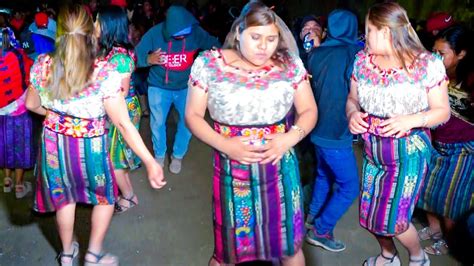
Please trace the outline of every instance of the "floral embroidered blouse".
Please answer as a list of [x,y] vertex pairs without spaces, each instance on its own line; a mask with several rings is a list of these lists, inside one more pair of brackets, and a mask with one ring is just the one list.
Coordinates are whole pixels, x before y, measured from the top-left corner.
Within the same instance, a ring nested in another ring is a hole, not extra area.
[[60,113],[81,118],[96,118],[105,116],[106,112],[103,104],[103,100],[110,97],[115,97],[119,95],[121,78],[119,73],[114,70],[114,65],[108,64],[104,62],[97,63],[93,74],[93,81],[82,91],[68,99],[63,100],[51,98],[47,84],[47,78],[51,70],[52,59],[48,54],[43,54],[37,58],[31,70],[30,78],[31,84],[38,92],[41,99],[41,103],[44,108]]
[[135,69],[135,65],[136,59],[135,55],[133,52],[121,47],[113,47],[106,57],[103,60],[108,62],[116,66],[115,70],[120,73],[122,77],[126,77],[130,78],[130,85],[128,93],[125,97],[132,97],[136,95],[133,81],[131,76]]
[[300,82],[307,78],[307,73],[301,60],[297,57],[293,56],[290,63],[286,65],[284,70],[276,66],[263,68],[258,70],[249,71],[227,64],[220,50],[213,49],[202,53],[195,61],[192,67],[189,81],[189,85],[204,89],[208,94],[208,109],[213,120],[223,124],[240,126],[261,125],[267,125],[276,123],[284,119],[292,107],[294,100],[294,94]]
[[373,62],[374,55],[369,54],[365,51],[360,51],[356,56],[352,78],[357,84],[359,103],[362,109],[366,112],[372,115],[384,118],[391,117],[398,115],[405,115],[417,113],[428,109],[428,91],[439,86],[444,81],[448,80],[442,60],[438,55],[426,52],[422,53],[408,68],[410,75],[401,68],[395,69],[382,69]]

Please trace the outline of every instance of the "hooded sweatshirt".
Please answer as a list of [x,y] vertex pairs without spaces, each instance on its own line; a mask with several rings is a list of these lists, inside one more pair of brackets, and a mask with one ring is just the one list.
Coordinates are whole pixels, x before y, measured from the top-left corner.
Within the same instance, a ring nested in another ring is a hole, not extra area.
[[[198,25],[198,22],[191,13],[181,6],[170,6],[167,12],[166,20],[150,29],[142,38],[135,49],[138,61],[138,67],[148,67],[147,56],[161,47],[162,52],[166,53],[167,59],[167,63],[163,65],[151,65],[148,80],[149,86],[172,90],[186,89],[191,67],[198,51],[220,46],[218,39],[210,35]],[[175,38],[177,33],[189,31],[185,29],[190,29],[190,33],[182,36],[185,38]]]
[[315,99],[318,106],[318,122],[311,134],[311,141],[316,145],[327,148],[344,148],[352,146],[352,134],[349,132],[345,109],[347,99],[350,89],[350,83],[355,55],[362,47],[358,45],[357,34],[358,34],[357,17],[352,13],[345,10],[336,10],[331,12],[328,18],[328,35],[325,41],[317,48],[310,53],[308,61],[308,69],[312,77],[312,87]]

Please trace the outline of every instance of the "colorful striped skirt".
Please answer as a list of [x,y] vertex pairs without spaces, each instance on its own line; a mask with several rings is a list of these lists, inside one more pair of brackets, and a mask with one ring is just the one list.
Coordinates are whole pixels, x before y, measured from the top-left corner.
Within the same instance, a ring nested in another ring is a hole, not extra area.
[[[244,165],[230,159],[226,155],[217,151],[214,154],[213,202],[214,241],[215,240],[214,258],[220,263],[232,264],[258,260],[276,260],[296,254],[301,248],[304,234],[303,219],[302,193],[297,159],[294,150],[289,150],[278,164],[258,164]],[[266,127],[253,127],[253,128],[226,126],[215,124],[215,130],[229,137],[242,135],[247,136],[262,136],[269,133],[285,132],[284,124]],[[255,137],[254,145],[262,141]]]
[[[116,127],[112,124],[109,129],[109,133],[108,134],[109,138],[110,148],[109,146],[110,155],[114,169],[128,169],[132,170],[138,168],[140,165],[140,160],[126,143],[122,136]],[[131,121],[138,131],[140,125],[141,111],[139,100],[137,96],[133,96],[131,97],[126,97],[125,99],[127,106],[129,116]]]
[[35,153],[32,129],[32,119],[29,112],[23,112],[25,113],[15,116],[0,115],[0,168],[17,169],[24,169],[33,168],[35,161]]
[[418,207],[430,212],[455,220],[460,217],[472,208],[474,208],[474,141],[468,142],[447,144],[439,142],[432,143],[434,147],[427,177],[420,194],[420,198],[418,202]]
[[363,134],[364,143],[363,176],[359,208],[360,212],[360,225],[376,235],[389,236],[394,236],[404,232],[408,229],[423,179],[427,171],[431,148],[429,131],[414,129],[406,136],[401,138],[383,137],[370,133]]
[[83,203],[95,205],[110,205],[115,203],[115,199],[118,193],[112,166],[108,152],[107,139],[105,132],[105,118],[89,119],[77,118],[59,114],[49,111],[45,119],[39,158],[36,173],[37,177],[34,206],[34,210],[41,212],[50,212],[55,211],[71,203]]

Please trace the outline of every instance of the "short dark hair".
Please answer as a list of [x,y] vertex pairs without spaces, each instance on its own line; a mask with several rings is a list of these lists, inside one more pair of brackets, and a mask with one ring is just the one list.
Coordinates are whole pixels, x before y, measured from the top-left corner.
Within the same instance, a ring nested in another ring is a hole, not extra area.
[[300,26],[300,31],[304,26],[305,24],[310,21],[315,21],[321,28],[322,26],[322,25],[320,21],[316,16],[312,15],[307,15],[302,18]]

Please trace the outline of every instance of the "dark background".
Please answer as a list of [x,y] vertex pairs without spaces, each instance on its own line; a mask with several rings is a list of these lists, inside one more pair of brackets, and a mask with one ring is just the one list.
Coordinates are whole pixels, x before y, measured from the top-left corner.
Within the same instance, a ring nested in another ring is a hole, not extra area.
[[[290,19],[312,13],[318,15],[326,15],[332,10],[336,8],[346,8],[354,11],[362,20],[369,6],[378,1],[376,0],[283,0],[263,0],[268,6],[275,5],[279,11],[285,13],[286,19]],[[423,20],[431,13],[437,11],[446,11],[453,15],[457,20],[462,21],[470,26],[474,25],[474,0],[400,0],[399,3],[407,10],[410,17],[419,20]],[[33,9],[41,2],[47,2],[51,5],[56,6],[60,3],[72,2],[72,0],[0,0],[0,7],[4,7],[26,9]],[[222,0],[220,2],[240,8],[248,1],[245,0]],[[174,3],[186,4],[187,0],[172,0],[168,2]],[[208,2],[208,0],[196,0],[201,7]],[[82,0],[82,2],[87,2],[90,0]],[[101,2],[106,0],[97,0]]]

